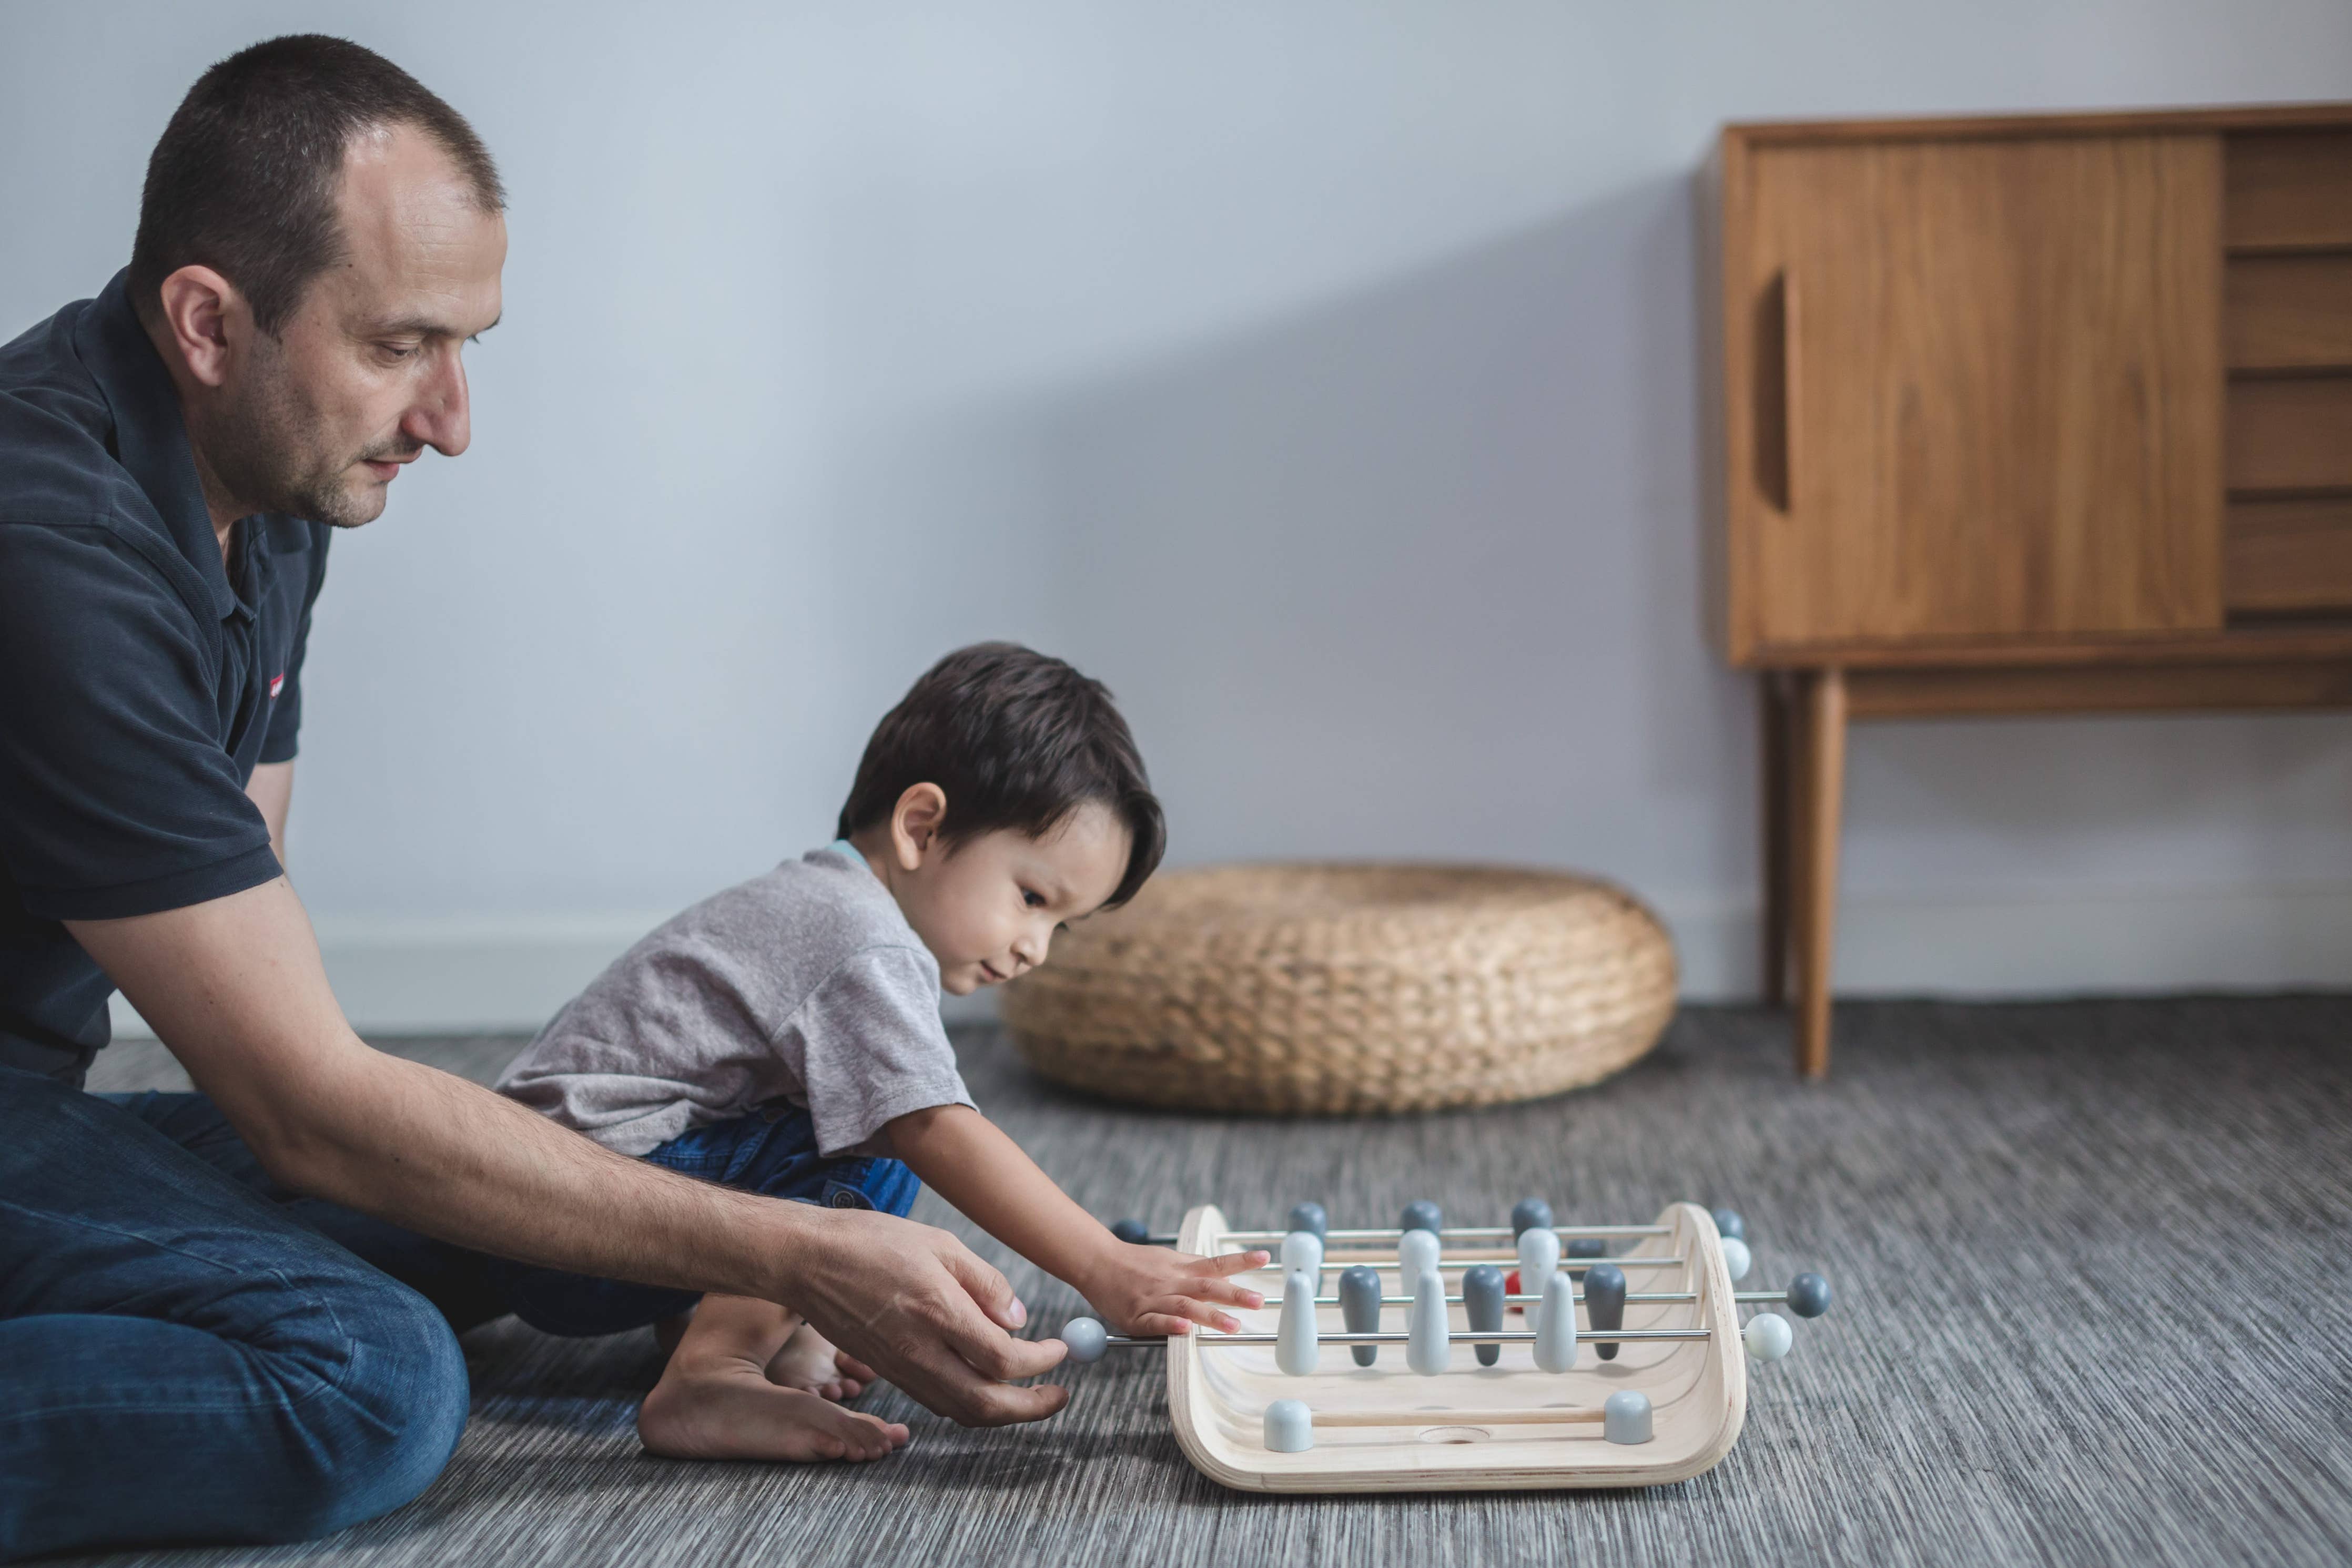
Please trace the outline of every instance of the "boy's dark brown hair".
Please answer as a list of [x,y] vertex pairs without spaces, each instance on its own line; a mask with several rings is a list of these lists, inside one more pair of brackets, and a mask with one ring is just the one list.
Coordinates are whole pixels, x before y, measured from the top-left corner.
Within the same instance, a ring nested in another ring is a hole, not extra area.
[[979,643],[950,653],[925,674],[878,725],[866,749],[836,829],[843,839],[889,820],[906,789],[930,782],[944,790],[948,803],[943,835],[950,847],[1003,828],[1042,838],[1089,800],[1104,804],[1126,827],[1131,838],[1127,871],[1106,907],[1130,900],[1158,866],[1165,847],[1164,820],[1135,743],[1107,687],[1061,661],[1011,643]]

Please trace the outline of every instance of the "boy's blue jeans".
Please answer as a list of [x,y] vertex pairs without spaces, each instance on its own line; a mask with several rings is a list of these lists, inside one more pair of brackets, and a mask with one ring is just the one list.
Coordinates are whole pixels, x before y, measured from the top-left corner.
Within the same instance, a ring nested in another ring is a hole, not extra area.
[[[287,1541],[320,1535],[392,1510],[420,1492],[446,1463],[466,1425],[469,1385],[455,1333],[515,1308],[560,1332],[604,1333],[651,1322],[692,1301],[692,1296],[512,1267],[275,1186],[208,1098],[195,1094],[91,1095],[31,1074],[0,1069],[0,1559],[97,1545],[175,1541]],[[785,1197],[905,1211],[917,1184],[895,1161],[820,1161],[786,1117],[751,1117],[690,1134],[648,1156],[688,1173]]]
[[[820,1157],[808,1113],[779,1104],[769,1111],[688,1131],[643,1156],[647,1162],[702,1180],[776,1197],[907,1215],[921,1186],[908,1166],[892,1158]],[[601,1335],[648,1324],[685,1311],[699,1300],[698,1294],[609,1281],[493,1259],[487,1265],[493,1286],[507,1308],[542,1332],[563,1335]]]

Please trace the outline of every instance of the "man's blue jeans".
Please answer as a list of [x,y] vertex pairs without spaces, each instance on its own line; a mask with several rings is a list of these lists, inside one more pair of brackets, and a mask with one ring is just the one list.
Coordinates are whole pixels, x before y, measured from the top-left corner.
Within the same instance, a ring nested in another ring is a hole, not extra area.
[[[455,1333],[515,1307],[570,1333],[603,1333],[642,1324],[691,1302],[693,1296],[504,1265],[275,1186],[208,1098],[192,1094],[89,1095],[34,1075],[0,1069],[0,1558],[104,1544],[198,1541],[288,1541],[320,1535],[399,1507],[432,1481],[454,1449],[467,1420],[469,1385]],[[892,1161],[843,1162],[798,1157],[782,1124],[757,1117],[699,1131],[703,1174],[732,1166],[775,1194],[905,1210],[914,1180]]]

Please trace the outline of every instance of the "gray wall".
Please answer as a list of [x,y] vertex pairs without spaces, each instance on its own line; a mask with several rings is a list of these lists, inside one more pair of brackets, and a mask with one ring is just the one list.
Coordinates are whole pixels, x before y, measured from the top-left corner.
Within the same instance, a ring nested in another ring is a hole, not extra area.
[[[476,449],[411,470],[383,520],[341,541],[314,646],[292,853],[353,1012],[376,1024],[528,1021],[645,920],[824,837],[867,727],[929,659],[966,639],[1011,635],[1068,654],[1122,695],[1170,804],[1177,857],[1455,855],[1593,868],[1642,890],[1675,922],[1695,992],[1734,995],[1752,985],[1753,707],[1701,641],[1693,172],[1722,120],[2352,96],[2352,10],[2338,0],[1590,6],[1486,4],[937,5],[247,4],[0,7],[0,331],[94,290],[126,256],[143,157],[181,91],[208,60],[270,32],[326,26],[389,52],[470,115],[501,160],[514,195],[505,323],[473,352]],[[2352,729],[2333,716],[1969,723],[1865,729],[1853,744],[1843,973],[1855,988],[2004,990],[2352,979]]]

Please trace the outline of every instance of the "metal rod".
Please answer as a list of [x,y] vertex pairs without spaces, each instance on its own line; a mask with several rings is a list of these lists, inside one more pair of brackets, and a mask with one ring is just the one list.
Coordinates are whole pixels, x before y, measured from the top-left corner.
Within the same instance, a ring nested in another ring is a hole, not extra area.
[[[1629,1305],[1645,1303],[1687,1303],[1698,1301],[1697,1291],[1666,1291],[1659,1292],[1629,1292],[1624,1299]],[[1730,1292],[1734,1302],[1786,1304],[1787,1291],[1759,1290]],[[1501,1299],[1511,1305],[1539,1305],[1542,1297],[1529,1294],[1507,1294]],[[1382,1306],[1410,1306],[1416,1299],[1410,1295],[1384,1295],[1379,1299]],[[1335,1306],[1342,1304],[1338,1296],[1318,1295],[1313,1299],[1317,1306]],[[1284,1298],[1277,1295],[1265,1298],[1261,1305],[1267,1311],[1281,1307]],[[1455,1293],[1442,1298],[1449,1304],[1461,1303],[1465,1298]],[[1582,1291],[1573,1291],[1572,1300],[1581,1302],[1584,1298]]]
[[[1579,1332],[1579,1343],[1636,1343],[1703,1340],[1711,1337],[1711,1329],[1700,1328]],[[1403,1332],[1319,1333],[1316,1343],[1329,1345],[1408,1344],[1411,1335]],[[1449,1332],[1450,1343],[1493,1344],[1532,1343],[1538,1336],[1533,1331]],[[1276,1333],[1233,1333],[1187,1335],[1204,1346],[1272,1346],[1278,1341]],[[1164,1348],[1169,1342],[1166,1338],[1110,1335],[1105,1339],[1108,1348]]]
[[[1624,1299],[1628,1304],[1653,1303],[1689,1303],[1699,1299],[1696,1291],[1674,1292],[1629,1292]],[[1527,1294],[1507,1294],[1501,1299],[1507,1304],[1532,1305],[1540,1303],[1541,1296]],[[1382,1306],[1411,1306],[1416,1299],[1411,1295],[1383,1295],[1379,1300]],[[1341,1305],[1339,1297],[1318,1295],[1313,1299],[1318,1307]],[[1284,1297],[1269,1296],[1263,1301],[1264,1310],[1276,1310],[1283,1304]],[[1458,1294],[1448,1294],[1442,1299],[1449,1304],[1460,1304],[1465,1299]],[[1759,1299],[1780,1301],[1785,1300],[1784,1295],[1759,1292]],[[1574,1291],[1571,1299],[1580,1302],[1585,1299],[1581,1291]]]
[[[1561,1270],[1580,1272],[1596,1266],[1611,1265],[1622,1268],[1684,1268],[1689,1260],[1680,1256],[1632,1256],[1562,1259],[1557,1266]],[[1327,1254],[1322,1266],[1326,1271],[1359,1263],[1396,1270],[1402,1267],[1392,1255],[1379,1253],[1348,1254]],[[1516,1268],[1518,1261],[1516,1254],[1496,1253],[1489,1254],[1465,1254],[1441,1258],[1439,1270],[1457,1270],[1480,1264],[1508,1264]],[[1278,1270],[1278,1260],[1265,1266],[1268,1271]]]
[[[1648,1224],[1615,1226],[1554,1226],[1555,1234],[1564,1239],[1629,1236],[1635,1237],[1665,1236],[1673,1234],[1671,1227]],[[1441,1242],[1502,1239],[1515,1241],[1518,1233],[1509,1227],[1443,1228],[1437,1234]],[[1324,1232],[1325,1244],[1342,1241],[1384,1241],[1394,1245],[1403,1233],[1397,1229],[1351,1229],[1333,1228]],[[1270,1241],[1278,1244],[1289,1232],[1276,1230],[1231,1230],[1222,1233],[1222,1239],[1230,1242]]]

